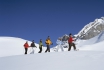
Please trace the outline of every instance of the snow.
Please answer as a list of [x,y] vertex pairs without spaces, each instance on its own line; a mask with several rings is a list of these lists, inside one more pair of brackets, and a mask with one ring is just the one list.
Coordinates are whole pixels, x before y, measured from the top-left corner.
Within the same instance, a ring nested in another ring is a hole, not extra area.
[[[77,44],[78,47],[87,45],[95,47],[93,46],[97,45],[95,46],[100,46],[103,47],[102,40],[104,43],[104,31],[102,32],[98,35],[88,40],[79,40],[77,41],[78,45]],[[100,45],[98,45],[98,44],[99,44]],[[104,50],[104,49],[103,48],[103,50]]]
[[65,52],[49,53],[34,54],[28,55],[20,55],[16,56],[4,57],[0,58],[0,70],[104,70],[104,52],[94,52],[88,51],[90,52],[81,51],[78,51],[74,52]]

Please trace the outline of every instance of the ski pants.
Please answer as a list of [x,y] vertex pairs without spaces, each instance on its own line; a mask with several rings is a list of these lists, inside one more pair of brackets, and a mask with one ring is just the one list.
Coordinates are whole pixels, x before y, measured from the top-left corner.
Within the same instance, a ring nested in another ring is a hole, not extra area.
[[63,50],[64,52],[63,47],[62,45],[58,45],[57,48],[57,53],[60,47],[62,52]]
[[45,52],[48,52],[46,51],[50,52],[50,47],[51,46],[47,45],[47,48]]
[[34,54],[34,47],[31,47],[31,53],[29,54]]
[[41,53],[42,51],[42,47],[39,47],[40,51],[37,53]]
[[25,48],[25,54],[27,54],[28,48]]
[[71,46],[73,46],[75,51],[76,49],[76,47],[74,43],[69,43],[69,46],[68,51],[72,50],[71,49]]

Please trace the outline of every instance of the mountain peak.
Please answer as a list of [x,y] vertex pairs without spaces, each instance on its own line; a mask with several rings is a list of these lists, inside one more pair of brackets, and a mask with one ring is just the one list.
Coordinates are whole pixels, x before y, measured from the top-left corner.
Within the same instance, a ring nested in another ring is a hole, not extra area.
[[84,40],[92,38],[96,36],[101,33],[104,29],[104,17],[101,17],[99,20],[98,18],[94,20],[95,21],[88,23],[90,24],[85,25],[84,28],[83,27],[81,31],[78,31],[80,32],[76,35],[81,39],[85,39]]

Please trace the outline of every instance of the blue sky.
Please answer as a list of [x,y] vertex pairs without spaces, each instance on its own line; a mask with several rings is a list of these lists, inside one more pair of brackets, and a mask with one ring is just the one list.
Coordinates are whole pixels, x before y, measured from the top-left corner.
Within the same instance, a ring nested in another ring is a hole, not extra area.
[[54,45],[52,46],[56,45],[56,41],[58,37],[62,36],[65,34],[67,34],[72,33],[73,35],[78,33],[84,26],[84,25],[88,24],[88,23],[93,21],[97,18],[104,16],[104,1],[102,0],[67,0],[0,0],[0,36],[6,36],[19,37],[28,40],[35,40],[36,43],[39,43],[39,40],[42,39],[45,46],[45,43],[44,43],[48,35],[51,39]]

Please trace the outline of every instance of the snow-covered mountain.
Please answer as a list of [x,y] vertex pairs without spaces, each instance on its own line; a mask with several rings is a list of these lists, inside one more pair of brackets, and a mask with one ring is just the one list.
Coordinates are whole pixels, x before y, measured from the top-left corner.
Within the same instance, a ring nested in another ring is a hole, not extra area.
[[[83,27],[82,30],[79,31],[78,34],[74,35],[75,37],[83,40],[87,40],[92,38],[96,36],[102,32],[103,30],[104,32],[104,17],[99,18],[101,19],[96,19],[92,22],[91,22]],[[65,41],[67,41],[68,37],[68,35],[66,34],[62,36],[62,40]]]
[[92,38],[96,36],[102,32],[103,30],[104,32],[104,17],[99,18],[101,19],[95,19],[95,21],[93,22],[88,23],[90,24],[85,25],[83,29],[80,31],[79,32],[77,35],[78,37],[79,38],[84,40]]

